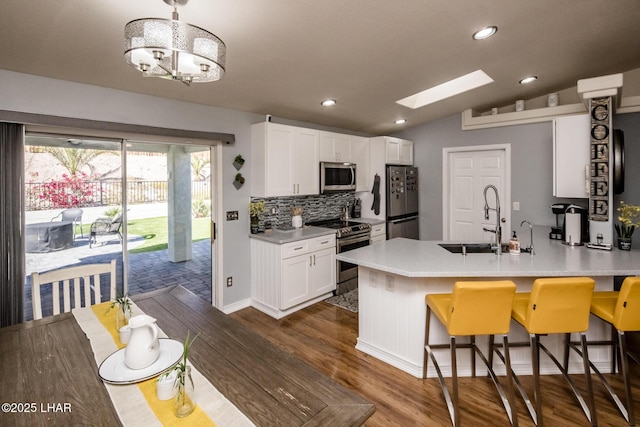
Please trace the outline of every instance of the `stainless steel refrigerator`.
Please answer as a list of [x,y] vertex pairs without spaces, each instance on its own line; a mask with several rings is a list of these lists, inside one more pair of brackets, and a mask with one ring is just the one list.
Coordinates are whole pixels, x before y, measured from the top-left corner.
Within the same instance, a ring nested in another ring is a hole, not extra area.
[[388,165],[386,169],[386,201],[387,239],[391,239],[397,237],[402,237],[419,240],[419,220],[418,211],[419,207],[418,190],[418,169],[414,167],[404,166],[396,166]]

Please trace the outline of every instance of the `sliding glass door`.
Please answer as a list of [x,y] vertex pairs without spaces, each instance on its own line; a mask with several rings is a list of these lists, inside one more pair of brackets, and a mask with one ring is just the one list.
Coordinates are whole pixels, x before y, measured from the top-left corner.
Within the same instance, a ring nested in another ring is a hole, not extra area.
[[[211,304],[215,277],[212,260],[215,246],[211,238],[213,228],[212,213],[215,209],[211,164],[212,147],[151,142],[81,138],[31,133],[27,135],[25,151],[25,202],[26,210],[25,233],[25,320],[32,320],[32,309],[30,276],[33,271],[43,272],[73,265],[109,262],[116,258],[118,267],[117,283],[119,291],[133,295],[180,284]],[[51,315],[51,295],[43,294],[43,316]],[[106,288],[102,294],[108,295]]]
[[127,276],[128,291],[130,295],[176,285],[182,285],[210,303],[212,302],[212,243],[211,239],[212,205],[210,147],[130,141],[126,142],[127,242],[128,267]]
[[[115,140],[82,138],[28,133],[25,142],[25,297],[24,312],[26,320],[32,320],[31,273],[48,271],[69,266],[96,263],[109,263],[113,258],[117,260],[119,289],[123,288],[123,251],[122,216],[118,216],[123,210],[122,183],[122,140]],[[49,287],[42,295],[43,316],[52,315],[51,291]],[[104,232],[96,231],[96,224],[109,222]],[[102,295],[110,295],[105,287]]]

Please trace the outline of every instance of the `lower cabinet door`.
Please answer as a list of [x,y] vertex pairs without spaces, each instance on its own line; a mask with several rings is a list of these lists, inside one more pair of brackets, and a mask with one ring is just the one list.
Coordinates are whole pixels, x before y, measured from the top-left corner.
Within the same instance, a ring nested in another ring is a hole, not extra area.
[[334,290],[336,289],[336,273],[335,248],[329,248],[312,254],[312,267],[309,272],[310,292],[309,298],[312,298]]
[[309,254],[286,259],[282,261],[282,279],[281,300],[280,309],[284,310],[308,300],[310,291],[309,286],[309,273],[312,266],[313,258],[313,254]]

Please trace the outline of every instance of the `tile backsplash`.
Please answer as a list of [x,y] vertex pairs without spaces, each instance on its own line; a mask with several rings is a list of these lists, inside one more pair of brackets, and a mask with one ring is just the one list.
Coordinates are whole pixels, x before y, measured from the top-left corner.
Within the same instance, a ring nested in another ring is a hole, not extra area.
[[[261,219],[260,224],[260,231],[270,224],[273,229],[288,229],[292,228],[291,221],[291,208],[295,206],[299,206],[303,208],[303,224],[314,221],[337,218],[342,215],[343,207],[348,204],[352,206],[355,201],[355,193],[349,192],[323,195],[303,196],[294,196],[271,198],[260,198],[252,197],[250,202],[255,202],[264,201],[266,210]],[[270,213],[275,210],[274,214]]]

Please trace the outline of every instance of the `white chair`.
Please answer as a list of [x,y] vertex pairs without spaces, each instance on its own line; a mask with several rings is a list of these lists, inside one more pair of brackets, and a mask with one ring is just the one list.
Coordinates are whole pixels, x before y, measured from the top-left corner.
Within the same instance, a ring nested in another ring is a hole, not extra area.
[[60,217],[62,221],[68,221],[72,222],[73,232],[73,238],[75,241],[76,234],[76,230],[79,224],[81,237],[84,237],[82,227],[82,222],[83,210],[79,208],[70,208],[62,211],[57,215],[51,219],[51,222]]
[[[102,302],[100,274],[110,273],[110,300],[116,299],[116,259],[109,263],[89,264],[63,268],[44,273],[32,272],[32,296],[33,316],[34,320],[42,319],[41,287],[51,284],[52,290],[53,314],[60,314],[60,283],[62,283],[63,291],[64,313],[68,312],[72,309],[70,290],[73,283],[74,308],[88,306]],[[92,292],[94,296],[93,303],[91,297]],[[81,297],[84,293],[84,304]]]

